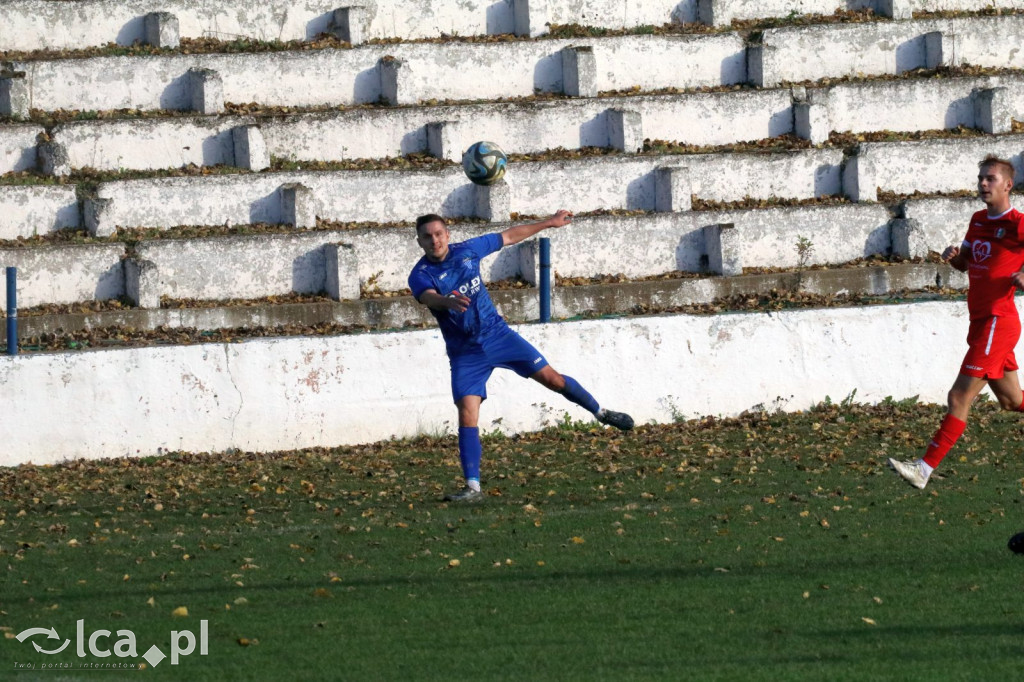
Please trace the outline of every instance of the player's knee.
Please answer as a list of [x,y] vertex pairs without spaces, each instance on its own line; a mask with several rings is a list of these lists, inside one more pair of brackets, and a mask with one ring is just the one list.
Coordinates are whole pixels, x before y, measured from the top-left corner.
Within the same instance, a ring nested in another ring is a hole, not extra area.
[[972,401],[972,398],[965,392],[955,389],[951,389],[947,396],[947,404],[951,411],[956,411],[969,408]]
[[566,383],[563,375],[552,369],[549,365],[535,374],[533,378],[547,388],[554,391],[559,392],[565,391]]
[[459,427],[470,427],[477,426],[479,411],[478,406],[464,405],[458,405],[458,411]]

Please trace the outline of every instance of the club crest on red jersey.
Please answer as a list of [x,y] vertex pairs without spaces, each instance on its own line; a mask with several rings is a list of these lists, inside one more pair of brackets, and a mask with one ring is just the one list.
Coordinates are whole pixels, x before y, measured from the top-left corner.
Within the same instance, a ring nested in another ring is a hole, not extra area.
[[995,233],[995,238],[1000,239],[1001,239],[1005,236],[1006,232],[1005,228],[998,228],[996,232]]
[[991,243],[986,241],[979,240],[975,240],[972,245],[972,255],[975,261],[979,263],[984,261],[991,257]]

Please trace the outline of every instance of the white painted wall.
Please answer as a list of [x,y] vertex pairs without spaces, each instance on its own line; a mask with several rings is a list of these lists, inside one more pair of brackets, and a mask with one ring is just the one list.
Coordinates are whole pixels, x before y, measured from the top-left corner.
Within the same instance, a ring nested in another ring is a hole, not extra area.
[[606,26],[610,28],[626,28],[635,26],[652,25],[659,26],[670,22],[683,23],[696,21],[696,0],[560,0],[547,3],[549,19],[552,23],[562,24],[575,23],[587,26]]
[[[126,250],[123,243],[49,246],[26,248],[0,248],[0,269],[10,266],[18,267],[18,307],[27,307],[50,303],[58,304],[115,298],[124,295],[124,278],[121,260]],[[6,301],[6,279],[0,283],[0,293]]]
[[34,169],[36,165],[36,137],[44,130],[41,126],[30,124],[2,124],[0,128],[0,174]]
[[996,8],[1005,9],[1024,9],[1024,0],[901,0],[911,7],[912,11],[977,11]]
[[[831,131],[852,132],[942,130],[960,126],[977,127],[972,93],[975,89],[1004,85],[1014,93],[1024,85],[1024,77],[1012,76],[1001,82],[986,78],[912,78],[889,81],[847,83],[816,90],[824,96]],[[1014,101],[1014,111],[1024,111]]]
[[[889,217],[885,207],[869,204],[785,208],[579,217],[570,227],[545,232],[552,245],[552,267],[559,276],[623,275],[636,278],[678,271],[700,272],[706,249],[704,227],[731,222],[742,246],[738,255],[744,267],[791,267],[799,264],[795,246],[801,236],[815,244],[806,264],[836,263],[885,252],[890,248]],[[351,286],[374,285],[388,292],[406,288],[409,271],[422,255],[411,227],[383,227],[336,231],[299,231],[291,233],[140,241],[135,248],[136,257],[156,264],[156,277],[144,281],[155,289],[154,295],[204,300],[251,299],[294,292],[317,293],[326,289],[325,244],[350,244],[357,261],[356,269],[341,276],[351,278]],[[20,267],[19,295],[21,306],[96,300],[125,294],[120,261],[127,253],[123,243],[100,245],[63,245],[0,250],[0,264]],[[534,260],[531,241],[519,246],[507,248],[484,261],[482,271],[487,282],[520,276],[534,282]],[[507,227],[503,224],[459,225],[452,228],[452,240],[459,241]],[[0,281],[0,301],[4,290]]]
[[74,122],[56,126],[51,135],[54,142],[63,146],[72,169],[91,168],[98,170],[138,170],[176,168],[186,165],[211,166],[219,164],[233,165],[235,161],[232,133],[232,128],[253,123],[252,118],[238,117],[191,116],[186,118],[130,119]]
[[[0,50],[70,49],[104,45],[111,41],[124,46],[145,38],[143,17],[150,12],[167,11],[178,17],[181,38],[217,37],[229,41],[237,36],[266,40],[308,40],[327,30],[332,10],[344,4],[335,0],[270,1],[240,5],[230,0],[77,0],[73,2],[52,2],[45,0],[4,0],[0,5],[0,24],[11,28],[0,33]],[[513,0],[375,0],[367,4],[373,12],[364,28],[365,39],[393,38],[410,39],[435,38],[442,35],[471,36],[511,33],[515,30]],[[563,0],[547,4],[533,2],[533,22],[584,25],[614,29],[648,25],[661,25],[674,21],[696,21],[696,0]]]
[[[918,245],[917,252],[910,255],[923,256],[929,251],[940,253],[949,245],[960,245],[967,231],[969,220],[973,214],[984,207],[977,199],[971,198],[949,199],[914,199],[904,202],[903,213],[905,218],[913,221],[919,233],[915,240]],[[1024,208],[1020,195],[1014,195],[1013,202],[1019,208]]]
[[239,37],[285,41],[309,39],[326,30],[331,11],[338,6],[337,0],[269,0],[241,3],[230,0],[76,0],[72,2],[54,2],[46,0],[4,0],[0,5],[0,25],[6,28],[0,32],[0,51],[62,50],[101,46],[110,43],[130,45],[137,41],[145,42],[145,15],[154,12],[170,12],[178,18],[180,36],[186,38],[214,37],[223,40],[233,40]]
[[[552,244],[552,267],[558,275],[569,277],[608,275],[643,277],[677,271],[700,272],[706,248],[703,227],[731,222],[743,245],[738,256],[745,267],[795,267],[799,261],[795,246],[801,235],[815,244],[805,264],[839,263],[886,252],[890,248],[889,213],[882,205],[849,205],[714,212],[661,213],[648,215],[580,217],[568,228],[545,231]],[[345,274],[361,286],[370,281],[386,292],[405,289],[409,272],[422,254],[409,227],[176,240],[151,240],[136,246],[137,257],[157,265],[156,295],[204,300],[251,299],[293,292],[319,293],[327,286],[323,246],[336,243],[351,244],[358,263],[358,270]],[[533,282],[531,246],[529,242],[517,247],[509,247],[483,262],[482,273],[486,282],[519,276]],[[453,242],[504,229],[503,225],[457,226],[451,230]]]
[[832,15],[838,10],[845,10],[854,6],[872,4],[870,0],[858,2],[854,0],[711,0],[705,4],[707,8],[703,14],[698,14],[701,21],[716,26],[727,26],[734,20],[744,20],[786,17],[792,14],[805,15],[811,14]]
[[644,35],[582,40],[548,40],[499,43],[409,43],[364,46],[353,49],[329,49],[265,53],[215,54],[37,60],[11,63],[14,70],[25,71],[33,107],[46,111],[58,109],[105,110],[122,108],[147,109],[191,109],[188,70],[194,67],[210,68],[221,75],[224,101],[238,103],[256,102],[264,105],[305,106],[372,103],[382,95],[378,61],[388,55],[405,62],[398,75],[400,102],[411,104],[423,100],[491,100],[503,97],[528,97],[537,92],[562,92],[562,49],[571,45],[592,45],[597,66],[596,81],[599,91],[630,89],[687,88],[739,83],[746,80],[745,48],[740,35]]
[[[51,138],[65,148],[72,168],[117,169],[161,169],[189,165],[234,164],[231,129],[259,122],[270,155],[297,161],[339,161],[358,158],[380,158],[428,151],[426,126],[432,122],[453,121],[457,125],[449,133],[456,155],[478,139],[491,139],[509,153],[530,153],[553,149],[609,145],[607,113],[611,108],[635,111],[642,116],[642,137],[698,145],[717,145],[775,137],[793,131],[792,95],[789,88],[721,92],[419,107],[388,107],[270,117],[200,116],[72,122],[55,127]],[[998,85],[1006,87],[1011,111],[1024,112],[1024,76],[936,78],[850,83],[807,90],[826,107],[830,130],[851,132],[935,130],[977,125],[971,91]],[[35,136],[24,130],[7,134],[0,128],[0,147],[9,139],[13,154],[35,164]]]
[[13,239],[48,234],[60,229],[78,227],[80,223],[80,212],[75,187],[70,185],[0,185],[0,239]]
[[895,74],[923,67],[925,63],[924,35],[934,31],[956,34],[960,40],[960,57],[965,63],[985,67],[1024,68],[1024,55],[1017,47],[1024,36],[1024,16],[1007,15],[992,17],[975,17],[847,24],[828,24],[770,29],[764,32],[763,75],[760,85],[772,86],[784,81],[792,82],[813,81],[829,77]]
[[[477,215],[477,188],[466,180],[460,166],[437,171],[352,171],[268,173],[119,181],[100,184],[96,195],[112,201],[102,220],[110,226],[163,228],[184,225],[244,224],[281,221],[279,188],[285,183],[300,183],[312,189],[318,217],[329,220],[387,222],[413,219],[430,211],[451,217]],[[767,154],[724,154],[643,156],[614,156],[550,162],[524,162],[513,165],[507,176],[511,211],[525,215],[547,215],[560,206],[579,212],[618,208],[654,210],[654,169],[664,166],[683,165],[691,168],[693,195],[710,200],[721,201],[776,197],[801,199],[841,193],[841,149],[809,149]],[[727,183],[720,180],[726,173],[731,177]]]
[[[676,95],[608,97],[515,103],[494,103],[451,106],[389,107],[269,117],[202,116],[74,122],[57,126],[51,136],[65,147],[72,168],[117,169],[161,169],[188,165],[234,164],[231,131],[234,127],[258,122],[271,156],[298,161],[338,161],[359,158],[380,158],[428,151],[426,126],[432,122],[455,121],[458,127],[450,134],[459,153],[478,139],[488,139],[499,144],[508,153],[533,153],[562,147],[609,146],[606,111],[617,108],[640,112],[644,137],[698,145],[715,145],[773,137],[793,131],[790,90],[784,89]],[[22,154],[35,158],[34,138],[24,137]]]
[[987,154],[994,154],[1009,160],[1015,165],[1019,186],[1024,170],[1024,134],[899,142],[862,143],[857,157],[859,186],[879,189],[899,194],[953,192],[973,189],[977,186],[978,164]]
[[[266,339],[235,343],[0,357],[0,379],[6,398],[0,465],[53,463],[64,459],[154,455],[171,450],[214,452],[235,448],[258,451],[352,444],[454,429],[456,412],[450,401],[448,367],[439,333],[433,329],[412,332],[330,337]],[[631,413],[639,424],[671,421],[674,415],[733,415],[759,404],[791,411],[805,409],[828,396],[837,402],[856,389],[856,399],[874,403],[888,396],[941,402],[965,350],[966,306],[960,301],[887,306],[711,316],[672,316],[520,326],[519,331],[542,351],[556,369],[574,375],[603,405]],[[499,370],[490,381],[480,426],[510,432],[533,430],[555,423],[567,412],[576,420],[588,414],[534,383]],[[730,377],[744,377],[740,392]]]
[[801,237],[810,241],[812,246],[804,264],[842,263],[873,255],[886,253],[891,246],[888,210],[882,205],[861,205],[813,206],[769,209],[757,211],[737,211],[714,213],[710,216],[716,223],[733,223],[740,238],[739,258],[744,267],[797,267],[801,260],[796,246]]

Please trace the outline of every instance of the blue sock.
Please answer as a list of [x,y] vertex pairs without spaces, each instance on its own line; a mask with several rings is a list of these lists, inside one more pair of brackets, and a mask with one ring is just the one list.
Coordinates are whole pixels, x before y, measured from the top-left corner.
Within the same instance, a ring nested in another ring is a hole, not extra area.
[[471,480],[479,482],[480,474],[480,466],[482,455],[482,445],[480,440],[478,427],[460,427],[458,431],[459,455],[464,476],[467,482]]
[[565,387],[562,392],[566,398],[582,407],[592,413],[597,413],[599,409],[599,405],[592,395],[588,392],[574,379],[567,375],[563,375],[565,382]]

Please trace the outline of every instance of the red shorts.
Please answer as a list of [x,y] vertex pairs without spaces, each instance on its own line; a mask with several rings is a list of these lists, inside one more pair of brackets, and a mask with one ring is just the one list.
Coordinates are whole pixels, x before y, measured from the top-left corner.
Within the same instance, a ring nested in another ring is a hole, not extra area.
[[1015,371],[1019,368],[1015,358],[1014,350],[1021,333],[1021,323],[1018,317],[993,317],[971,320],[967,340],[969,349],[965,356],[960,370],[962,374],[979,378],[992,379],[1001,379],[1006,371]]

